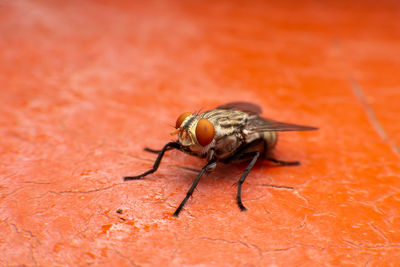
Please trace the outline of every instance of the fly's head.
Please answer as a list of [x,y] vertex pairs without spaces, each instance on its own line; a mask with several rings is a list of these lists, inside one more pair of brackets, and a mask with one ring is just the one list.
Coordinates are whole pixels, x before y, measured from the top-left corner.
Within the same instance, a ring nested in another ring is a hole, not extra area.
[[173,135],[178,134],[178,140],[181,145],[189,149],[194,152],[197,152],[201,154],[206,154],[213,145],[213,141],[215,136],[215,129],[213,124],[207,119],[203,118],[199,115],[193,114],[189,112],[185,112],[179,116],[176,122],[175,131],[170,134]]

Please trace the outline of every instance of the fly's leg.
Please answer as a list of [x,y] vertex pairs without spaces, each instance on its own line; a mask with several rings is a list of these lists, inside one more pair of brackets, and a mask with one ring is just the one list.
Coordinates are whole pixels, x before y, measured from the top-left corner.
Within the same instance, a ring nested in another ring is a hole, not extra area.
[[[162,151],[162,149],[160,150],[156,150],[146,147],[145,146],[144,150],[151,153],[158,154]],[[171,150],[175,148],[173,147],[168,147],[165,151]]]
[[197,186],[199,182],[202,175],[206,172],[211,170],[215,168],[216,164],[216,162],[217,161],[213,160],[209,162],[208,162],[202,169],[193,182],[192,186],[191,187],[188,191],[185,198],[183,200],[179,206],[176,210],[173,215],[174,217],[178,217],[181,210],[184,206],[188,199],[192,196],[193,192]]
[[291,166],[300,165],[300,162],[298,161],[284,161],[275,159],[270,157],[266,157],[265,159],[272,162],[286,166]]
[[149,174],[153,173],[157,170],[162,159],[164,155],[165,151],[172,149],[178,149],[180,148],[180,144],[176,142],[169,142],[161,149],[156,160],[153,165],[152,169],[151,169],[147,171],[142,174],[135,176],[130,176],[124,177],[124,181],[135,180],[140,179],[148,175]]
[[259,152],[254,152],[254,154],[253,158],[245,170],[238,182],[237,201],[237,203],[241,211],[245,211],[247,210],[244,206],[241,199],[241,193],[242,185],[244,182],[249,173],[255,164],[260,154]]

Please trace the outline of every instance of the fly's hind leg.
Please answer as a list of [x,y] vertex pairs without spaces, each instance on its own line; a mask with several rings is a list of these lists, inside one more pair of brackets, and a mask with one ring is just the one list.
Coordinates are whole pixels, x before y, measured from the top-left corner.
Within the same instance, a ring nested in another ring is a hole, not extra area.
[[223,161],[224,163],[239,162],[246,161],[250,160],[250,162],[246,168],[238,182],[237,200],[237,204],[241,211],[247,211],[246,207],[243,205],[241,197],[242,185],[259,157],[264,151],[264,147],[265,147],[263,139],[259,138],[249,143],[245,144],[240,148],[238,150],[234,155],[228,158]]
[[249,173],[255,164],[260,154],[259,152],[253,152],[248,154],[249,157],[251,153],[253,157],[251,161],[245,170],[238,182],[237,201],[237,203],[241,211],[245,211],[247,210],[245,206],[243,204],[241,198],[241,193],[242,185],[244,182]]
[[265,157],[266,160],[279,164],[285,166],[293,166],[300,165],[300,162],[298,161],[288,161],[278,160],[271,157]]
[[300,165],[300,161],[286,161],[280,160],[273,158],[268,155],[271,150],[275,147],[278,139],[278,135],[274,132],[264,132],[263,134],[264,148],[264,153],[263,157],[267,160],[281,165],[284,166],[291,166]]

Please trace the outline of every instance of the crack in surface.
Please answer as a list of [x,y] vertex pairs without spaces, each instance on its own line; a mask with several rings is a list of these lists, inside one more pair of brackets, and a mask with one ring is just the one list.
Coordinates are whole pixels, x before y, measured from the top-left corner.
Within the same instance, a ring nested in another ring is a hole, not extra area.
[[63,194],[88,194],[103,191],[107,190],[119,185],[124,184],[122,183],[118,183],[106,187],[89,190],[85,191],[79,190],[74,191],[74,190],[55,191],[49,191],[49,193],[60,195]]
[[28,251],[29,249],[29,254],[34,266],[39,266],[34,254],[34,251],[36,247],[41,245],[41,243],[37,236],[33,234],[30,230],[25,230],[27,229],[20,228],[14,223],[10,223],[8,222],[8,218],[4,219],[6,220],[3,220],[6,224],[14,230],[17,235],[21,235],[25,237],[26,239],[26,235],[30,237],[31,238],[29,244]]
[[95,214],[94,213],[92,214],[86,219],[84,223],[85,227],[83,229],[76,232],[75,235],[76,238],[80,237],[84,237],[84,235],[83,234],[88,231],[90,227],[89,224],[92,219],[93,218]]
[[365,95],[361,87],[355,79],[351,79],[350,84],[351,82],[351,87],[354,94],[358,99],[362,105],[364,110],[367,115],[368,119],[372,125],[374,129],[379,135],[392,149],[399,157],[400,154],[400,148],[391,140],[389,138],[386,132],[381,124],[377,118],[373,109],[368,103],[366,99]]
[[360,248],[371,249],[371,250],[388,249],[393,249],[400,250],[400,244],[393,244],[391,245],[384,245],[368,246],[360,246]]
[[370,251],[383,250],[393,249],[396,250],[400,250],[400,243],[393,244],[375,245],[366,245],[362,243],[358,244],[355,243],[351,241],[344,239],[342,239],[342,242],[347,244],[354,248]]
[[41,185],[50,185],[53,183],[47,182],[41,182],[29,181],[25,181],[23,182],[19,182],[22,184],[26,184]]
[[110,249],[108,249],[114,252],[120,257],[127,260],[131,266],[139,267],[142,265],[137,264],[128,257],[121,253],[121,252],[114,248]]
[[290,250],[298,247],[298,245],[294,245],[287,247],[268,249],[262,249],[257,246],[258,245],[251,244],[241,241],[231,241],[223,239],[217,239],[205,237],[202,237],[201,240],[206,240],[214,242],[221,242],[234,245],[241,245],[247,248],[256,250],[259,257],[258,262],[262,262],[264,254],[269,253],[278,253],[288,251]]
[[235,244],[233,245],[239,244],[244,246],[248,248],[252,248],[249,245],[241,241],[231,241],[223,239],[218,239],[217,237],[217,239],[205,237],[199,238],[201,240],[206,240],[214,242],[221,242],[231,244]]
[[[25,233],[26,234],[34,240],[38,244],[36,245],[41,245],[41,243],[37,237],[29,230],[23,229],[19,229],[15,223],[9,223],[17,234],[21,234]],[[8,224],[7,220],[5,220],[7,224]]]
[[283,252],[288,251],[292,249],[297,248],[297,246],[289,246],[291,247],[279,248],[271,249],[263,250],[263,253],[280,252]]
[[37,261],[34,255],[34,247],[30,244],[29,248],[30,252],[30,255],[33,262],[35,266],[39,266]]
[[241,245],[249,249],[255,249],[258,255],[258,262],[259,264],[262,260],[263,259],[263,255],[262,255],[264,251],[262,250],[257,246],[252,244],[248,244],[242,241],[231,241],[223,239],[216,238],[216,239],[213,238],[203,237],[198,239],[203,240],[205,240],[215,242],[221,242],[233,245]]
[[282,189],[293,190],[296,188],[289,186],[282,186],[271,184],[261,184],[261,186],[269,187],[277,189]]

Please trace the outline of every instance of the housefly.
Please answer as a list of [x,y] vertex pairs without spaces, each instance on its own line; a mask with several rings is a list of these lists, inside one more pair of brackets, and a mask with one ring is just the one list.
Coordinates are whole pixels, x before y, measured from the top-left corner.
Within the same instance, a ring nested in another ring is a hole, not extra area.
[[277,132],[284,131],[305,131],[318,129],[313,127],[281,122],[261,117],[262,109],[256,104],[245,102],[232,102],[199,114],[187,112],[180,115],[176,121],[175,130],[170,135],[178,135],[178,140],[168,143],[160,150],[153,150],[145,147],[146,151],[159,154],[151,169],[139,175],[124,177],[124,181],[135,180],[141,179],[157,170],[165,152],[172,149],[176,149],[193,156],[205,158],[207,163],[201,170],[193,182],[184,199],[174,213],[173,216],[177,217],[198,184],[203,174],[210,172],[215,168],[218,162],[229,163],[248,161],[249,163],[238,182],[238,188],[236,200],[241,211],[247,211],[241,200],[241,193],[242,185],[252,168],[260,157],[272,162],[283,165],[299,165],[299,161],[284,161],[273,158],[270,154],[277,142]]

